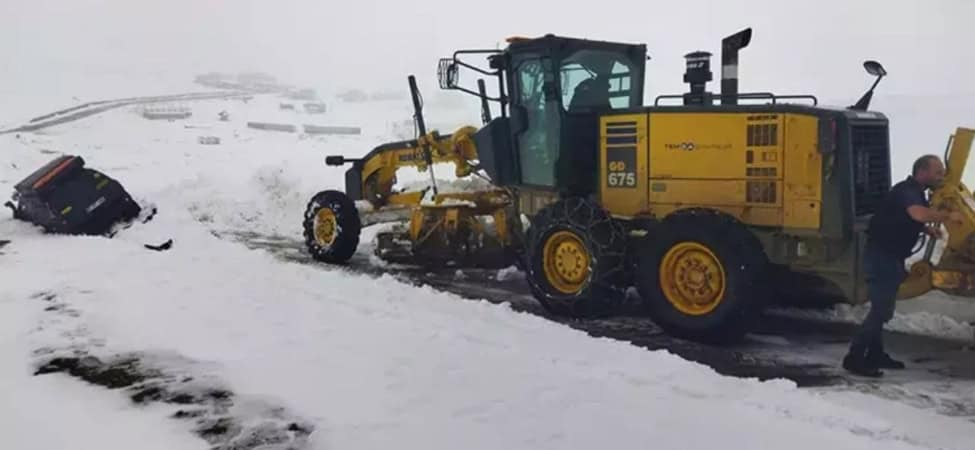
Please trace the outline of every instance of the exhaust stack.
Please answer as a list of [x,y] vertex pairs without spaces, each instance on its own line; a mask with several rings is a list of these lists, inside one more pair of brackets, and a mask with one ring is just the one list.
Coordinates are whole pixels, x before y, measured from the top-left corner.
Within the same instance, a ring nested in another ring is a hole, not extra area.
[[727,37],[722,40],[722,55],[721,105],[736,105],[738,92],[738,51],[748,46],[752,33],[752,28],[747,28],[743,30]]

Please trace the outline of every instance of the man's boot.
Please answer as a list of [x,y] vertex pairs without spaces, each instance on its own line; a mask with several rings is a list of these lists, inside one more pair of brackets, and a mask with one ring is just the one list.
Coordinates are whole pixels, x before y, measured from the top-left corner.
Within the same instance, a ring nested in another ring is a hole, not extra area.
[[886,369],[901,370],[907,368],[904,362],[894,359],[888,354],[884,352],[880,353],[872,353],[867,357],[868,363],[878,368]]
[[870,363],[867,358],[865,346],[861,345],[853,344],[850,349],[849,353],[844,357],[842,365],[844,369],[856,375],[877,378],[882,376],[883,372],[876,366]]
[[893,359],[889,354],[885,352],[881,342],[873,342],[868,348],[866,355],[867,363],[877,368],[899,370],[905,369],[906,366],[904,362]]

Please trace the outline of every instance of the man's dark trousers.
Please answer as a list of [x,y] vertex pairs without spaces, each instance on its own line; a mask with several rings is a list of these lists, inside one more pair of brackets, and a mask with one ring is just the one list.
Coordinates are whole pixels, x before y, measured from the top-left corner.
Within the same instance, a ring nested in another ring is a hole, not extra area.
[[871,303],[871,307],[851,345],[851,353],[862,355],[866,353],[879,355],[884,351],[882,341],[882,331],[884,324],[893,318],[895,308],[896,294],[901,283],[906,279],[907,275],[904,266],[904,259],[899,257],[890,255],[887,251],[868,245],[865,253],[864,268],[866,278],[868,299]]

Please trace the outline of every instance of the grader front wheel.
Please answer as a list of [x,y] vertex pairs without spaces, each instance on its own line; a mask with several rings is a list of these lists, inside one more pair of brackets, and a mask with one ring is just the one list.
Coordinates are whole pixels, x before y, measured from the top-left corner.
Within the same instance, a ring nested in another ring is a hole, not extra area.
[[337,220],[334,212],[328,208],[320,208],[314,216],[313,223],[313,233],[315,244],[321,247],[329,246],[334,243],[337,234],[338,228]]
[[529,231],[526,265],[528,281],[534,295],[544,308],[553,314],[572,317],[593,317],[610,315],[618,309],[624,298],[626,273],[625,254],[625,234],[622,226],[611,218],[597,204],[581,198],[568,198],[546,207],[537,214]]
[[542,256],[545,276],[554,289],[566,294],[571,294],[581,291],[591,272],[591,256],[581,236],[569,231],[562,230],[554,233],[545,241]]
[[353,201],[344,193],[330,190],[317,193],[309,202],[304,217],[303,227],[306,247],[312,257],[319,261],[331,263],[346,263],[355,252],[358,245],[361,228],[361,224],[358,212]]

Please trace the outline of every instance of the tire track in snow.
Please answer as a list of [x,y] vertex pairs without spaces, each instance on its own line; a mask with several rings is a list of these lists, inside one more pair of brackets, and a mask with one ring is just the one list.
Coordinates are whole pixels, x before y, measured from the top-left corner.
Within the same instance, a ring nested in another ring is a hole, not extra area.
[[189,422],[193,433],[210,444],[212,450],[302,450],[308,447],[309,439],[315,429],[314,425],[279,406],[234,392],[213,376],[202,374],[201,363],[177,356],[136,352],[110,353],[104,341],[92,336],[82,320],[80,312],[74,309],[55,292],[40,292],[32,296],[31,300],[45,302],[44,315],[35,332],[55,332],[66,343],[60,347],[42,347],[34,351],[35,376],[61,373],[110,390],[122,390],[134,404],[162,403],[174,407],[172,419]]
[[363,242],[359,251],[346,266],[330,266],[316,262],[307,254],[300,239],[247,232],[212,232],[218,237],[238,242],[250,248],[268,252],[284,261],[318,266],[323,270],[338,270],[371,276],[391,275],[409,284],[426,285],[473,300],[509,304],[514,310],[530,313],[585,332],[594,337],[606,337],[627,342],[651,350],[669,350],[686,359],[708,365],[723,375],[762,379],[787,378],[802,386],[819,386],[835,384],[841,380],[833,368],[817,363],[791,361],[768,357],[755,349],[756,343],[752,342],[744,347],[715,347],[679,339],[667,335],[649,319],[641,309],[638,298],[630,295],[623,316],[597,320],[571,319],[551,315],[537,303],[521,276],[512,276],[505,271],[474,269],[464,269],[463,279],[459,279],[455,268],[439,270],[385,263],[369,256],[368,243]]

